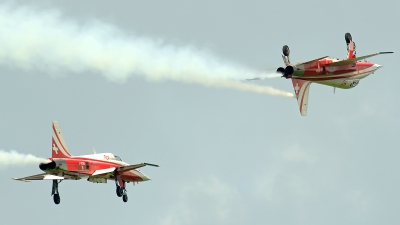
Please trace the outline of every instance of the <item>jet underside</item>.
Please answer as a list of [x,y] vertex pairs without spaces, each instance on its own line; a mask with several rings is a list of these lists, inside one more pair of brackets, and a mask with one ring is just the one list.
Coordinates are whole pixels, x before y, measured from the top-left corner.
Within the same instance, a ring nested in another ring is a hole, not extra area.
[[287,79],[291,79],[293,86],[295,95],[298,102],[300,112],[302,116],[306,116],[307,114],[309,89],[312,83],[316,83],[324,85],[331,86],[335,88],[348,89],[356,87],[359,84],[360,80],[371,74],[383,66],[366,61],[366,59],[377,55],[393,53],[394,52],[379,52],[358,57],[356,55],[356,46],[353,41],[350,33],[345,33],[345,39],[347,47],[347,57],[342,60],[325,56],[308,61],[295,64],[291,64],[290,59],[290,49],[286,44],[282,48],[282,56],[284,67],[280,67],[275,71]]
[[321,72],[321,69],[309,69],[303,70],[299,69],[294,71],[292,78],[305,80],[320,84],[334,87],[344,89],[348,89],[353,88],[357,86],[360,80],[368,76],[374,72],[382,66],[375,64],[367,62],[360,62],[347,67],[338,68],[332,67],[334,68],[326,67],[325,71]]

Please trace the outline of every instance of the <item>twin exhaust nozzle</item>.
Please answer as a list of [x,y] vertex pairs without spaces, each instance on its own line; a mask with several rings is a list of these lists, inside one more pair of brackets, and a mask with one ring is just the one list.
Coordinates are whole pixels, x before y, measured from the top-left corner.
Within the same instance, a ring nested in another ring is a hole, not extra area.
[[44,171],[47,170],[55,169],[56,167],[56,162],[51,160],[46,160],[46,161],[39,164],[39,168]]
[[283,75],[281,76],[284,77],[288,79],[289,78],[291,78],[294,71],[294,70],[293,66],[288,65],[288,66],[285,67],[287,68],[279,67],[276,72]]

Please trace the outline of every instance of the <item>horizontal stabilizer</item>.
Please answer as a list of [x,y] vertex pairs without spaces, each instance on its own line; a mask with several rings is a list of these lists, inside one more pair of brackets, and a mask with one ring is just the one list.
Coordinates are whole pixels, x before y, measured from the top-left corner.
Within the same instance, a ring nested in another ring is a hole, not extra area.
[[382,54],[386,54],[395,53],[393,52],[380,52],[376,53],[359,57],[345,60],[334,62],[326,65],[331,66],[338,66],[352,64],[363,59],[364,59],[378,55]]
[[52,175],[47,175],[45,176],[44,176],[43,180],[63,180],[64,178],[64,177]]
[[52,175],[44,173],[40,174],[39,174],[26,177],[20,178],[12,178],[15,180],[24,181],[26,182],[34,180],[61,180],[66,179],[66,178],[59,176]]

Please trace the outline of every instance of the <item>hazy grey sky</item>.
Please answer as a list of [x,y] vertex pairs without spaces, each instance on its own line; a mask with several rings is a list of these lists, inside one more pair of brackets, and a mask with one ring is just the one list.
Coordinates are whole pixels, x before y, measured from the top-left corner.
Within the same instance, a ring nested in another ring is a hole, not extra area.
[[[61,205],[54,205],[51,195],[51,182],[42,181],[27,183],[14,181],[9,178],[41,173],[38,166],[0,167],[0,208],[3,224],[24,224],[54,223],[61,224],[94,223],[99,224],[122,223],[172,225],[212,224],[397,224],[400,198],[399,153],[399,109],[397,92],[400,79],[397,72],[400,33],[396,29],[400,3],[396,1],[365,1],[360,4],[344,1],[326,3],[319,1],[108,1],[88,1],[13,1],[14,9],[28,6],[41,13],[60,11],[60,20],[77,25],[80,29],[77,34],[86,32],[94,22],[114,26],[124,38],[131,36],[159,41],[161,47],[184,48],[188,46],[219,61],[214,62],[254,71],[282,66],[281,48],[285,43],[291,48],[291,62],[304,61],[327,55],[342,58],[346,56],[345,32],[350,32],[357,46],[357,55],[363,55],[383,51],[395,51],[394,55],[384,55],[370,59],[384,67],[350,90],[337,90],[333,95],[333,88],[314,84],[310,88],[308,117],[301,117],[295,99],[168,80],[153,82],[136,73],[124,83],[110,81],[98,70],[77,70],[40,60],[65,43],[74,43],[76,36],[40,52],[34,66],[29,67],[8,61],[0,61],[0,149],[29,153],[42,157],[49,157],[51,153],[51,121],[59,120],[72,155],[90,154],[94,146],[98,152],[111,152],[121,156],[124,161],[131,163],[146,162],[160,164],[160,168],[142,168],[143,172],[153,180],[134,186],[128,185],[129,203],[124,203],[116,196],[114,183],[95,184],[84,181],[63,181],[60,185]],[[252,83],[292,92],[291,81],[277,78]],[[10,46],[0,46],[0,58],[10,50]],[[0,1],[0,9],[9,3]],[[29,28],[23,35],[31,36]],[[10,33],[2,32],[2,39]],[[69,65],[75,65],[74,57]]]

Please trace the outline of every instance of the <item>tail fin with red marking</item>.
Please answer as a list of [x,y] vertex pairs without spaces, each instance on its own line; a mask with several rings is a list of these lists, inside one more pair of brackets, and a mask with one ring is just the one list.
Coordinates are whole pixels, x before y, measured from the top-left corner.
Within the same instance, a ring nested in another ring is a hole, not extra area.
[[68,150],[65,140],[61,131],[61,129],[58,122],[57,121],[53,121],[52,128],[52,158],[66,158],[71,157],[71,155]]
[[293,84],[294,90],[298,103],[300,112],[302,116],[306,116],[307,114],[308,100],[309,90],[310,84],[313,82],[299,79],[296,79],[292,78],[292,82]]

